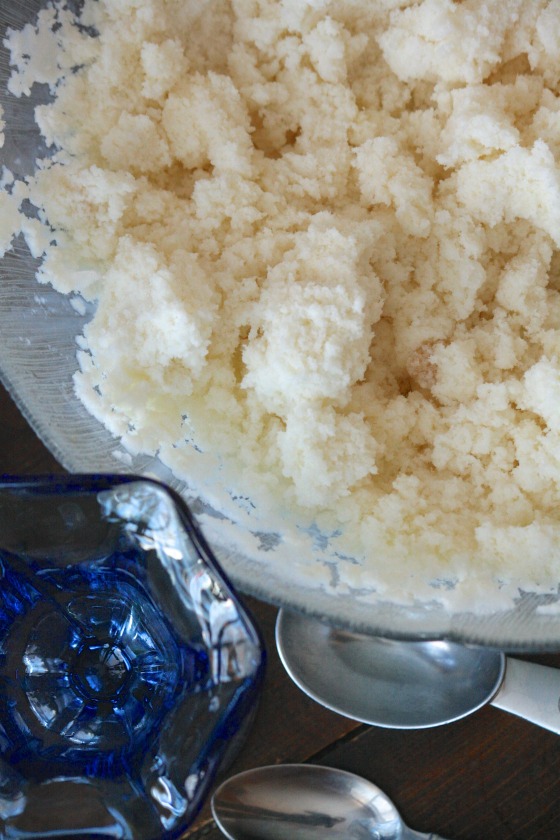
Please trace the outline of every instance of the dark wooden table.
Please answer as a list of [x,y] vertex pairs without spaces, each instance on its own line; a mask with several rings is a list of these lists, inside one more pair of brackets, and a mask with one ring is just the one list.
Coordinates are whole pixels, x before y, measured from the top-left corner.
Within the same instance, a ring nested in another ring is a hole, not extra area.
[[[255,724],[235,764],[228,771],[227,775],[262,764],[308,760],[352,770],[372,780],[391,796],[409,825],[421,831],[434,831],[451,840],[555,840],[560,837],[560,737],[489,706],[460,722],[436,729],[402,732],[364,726],[321,708],[297,689],[285,673],[274,648],[275,608],[247,597],[246,602],[263,632],[268,650],[269,663],[262,698]],[[14,475],[26,475],[65,472],[39,441],[4,390],[0,386],[0,473]],[[218,840],[222,836],[213,823],[207,806],[186,836],[190,840]],[[532,658],[560,668],[560,653]]]

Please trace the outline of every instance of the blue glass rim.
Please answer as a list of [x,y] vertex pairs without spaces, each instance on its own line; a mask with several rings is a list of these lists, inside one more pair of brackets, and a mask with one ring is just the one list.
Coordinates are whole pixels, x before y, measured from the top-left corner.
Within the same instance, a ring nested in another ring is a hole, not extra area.
[[[143,476],[113,474],[36,475],[0,477],[0,518],[23,511],[17,527],[5,518],[7,537],[0,541],[0,684],[7,700],[0,702],[0,836],[23,838],[132,837],[136,840],[176,840],[194,820],[217,773],[236,755],[252,721],[264,675],[266,655],[261,632],[229,582],[183,499],[163,483]],[[109,506],[108,539],[92,557],[86,553],[100,536],[95,528],[81,555],[76,549],[82,531],[77,526],[70,541],[62,526],[60,557],[56,559],[56,527],[25,540],[20,553],[14,549],[19,534],[33,531],[33,501],[50,516],[50,498],[75,512],[86,511],[84,534],[98,505],[79,506],[84,497]],[[56,819],[64,821],[85,795],[94,814],[92,825],[59,828]],[[141,822],[133,825],[118,804],[127,798],[135,801]],[[103,821],[109,811],[118,815],[113,834]],[[138,512],[133,504],[148,499],[157,503]],[[115,538],[125,547],[114,553]]]

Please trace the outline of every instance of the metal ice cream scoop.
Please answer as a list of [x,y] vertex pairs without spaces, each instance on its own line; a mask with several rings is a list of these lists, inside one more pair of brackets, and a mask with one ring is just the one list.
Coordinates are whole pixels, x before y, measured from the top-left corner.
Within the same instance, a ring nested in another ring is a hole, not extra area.
[[468,715],[489,703],[560,735],[560,670],[507,657],[496,649],[464,645],[448,641],[403,641],[387,639],[335,628],[295,612],[281,610],[277,619],[276,638],[280,658],[292,679],[307,694],[321,704],[345,716],[368,724],[397,729],[420,729],[450,723]]

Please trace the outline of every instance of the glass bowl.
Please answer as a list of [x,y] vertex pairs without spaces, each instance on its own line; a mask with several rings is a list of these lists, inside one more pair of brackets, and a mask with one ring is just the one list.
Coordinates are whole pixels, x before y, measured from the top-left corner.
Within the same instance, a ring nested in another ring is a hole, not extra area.
[[[514,601],[502,591],[498,582],[477,593],[478,608],[452,606],[442,597],[449,582],[441,581],[426,594],[418,580],[418,597],[408,601],[385,597],[362,573],[359,586],[344,583],[344,571],[356,563],[354,558],[340,555],[328,536],[317,529],[294,526],[280,519],[264,525],[256,515],[259,500],[240,497],[227,486],[206,482],[207,475],[219,475],[219,463],[209,454],[192,449],[188,456],[188,467],[181,476],[173,475],[158,458],[129,454],[104,426],[86,411],[74,392],[73,376],[76,370],[77,339],[92,314],[92,308],[80,301],[80,306],[34,279],[39,262],[33,258],[21,238],[0,262],[0,378],[37,434],[60,462],[71,472],[129,472],[161,479],[186,500],[226,572],[239,589],[277,605],[289,607],[357,631],[401,638],[440,638],[505,647],[519,651],[560,648],[560,607],[558,590],[541,592],[522,591],[513,581]],[[34,86],[30,97],[17,98],[6,93],[6,82],[10,74],[8,50],[0,47],[0,102],[5,109],[6,141],[0,153],[0,161],[19,178],[33,171],[37,153],[47,154],[34,123],[33,108],[49,96],[46,86]],[[19,28],[34,18],[43,0],[9,0],[0,6],[0,39],[7,26]],[[485,602],[497,605],[485,609]]]
[[0,489],[0,835],[18,838],[105,836],[150,840],[179,837],[197,814],[219,768],[230,761],[241,744],[255,710],[265,662],[259,634],[220,571],[183,502],[158,482],[132,476],[77,477],[2,481]]

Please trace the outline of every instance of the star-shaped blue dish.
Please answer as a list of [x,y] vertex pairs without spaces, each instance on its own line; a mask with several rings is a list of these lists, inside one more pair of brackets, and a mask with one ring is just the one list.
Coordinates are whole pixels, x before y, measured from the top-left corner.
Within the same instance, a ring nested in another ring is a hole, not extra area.
[[264,653],[260,636],[196,527],[184,502],[159,482],[133,476],[76,476],[65,478],[3,480],[0,484],[0,838],[122,838],[126,840],[168,840],[179,837],[197,814],[217,772],[239,748],[255,709],[264,670]]

